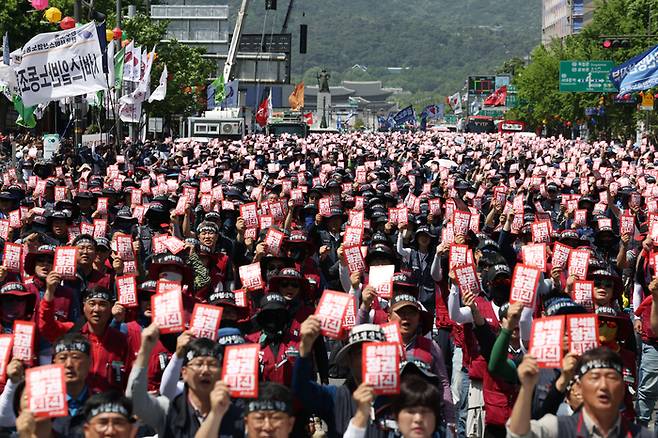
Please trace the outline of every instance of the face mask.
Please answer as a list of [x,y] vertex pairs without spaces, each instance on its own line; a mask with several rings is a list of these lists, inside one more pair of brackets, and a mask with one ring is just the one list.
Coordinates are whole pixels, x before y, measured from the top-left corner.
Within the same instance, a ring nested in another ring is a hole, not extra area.
[[275,334],[284,330],[285,324],[285,319],[277,315],[272,315],[273,317],[265,319],[267,320],[262,322],[262,328],[266,333],[271,334]]
[[501,304],[507,302],[509,299],[510,289],[509,291],[509,286],[503,285],[495,285],[490,287],[489,291],[491,295],[491,299],[497,304]]
[[176,282],[181,283],[183,278],[181,273],[167,271],[166,272],[162,272],[160,275],[160,279],[164,279],[164,280]]
[[235,222],[236,222],[234,217],[227,217],[224,221],[222,227],[223,230],[228,231],[232,230],[235,226]]

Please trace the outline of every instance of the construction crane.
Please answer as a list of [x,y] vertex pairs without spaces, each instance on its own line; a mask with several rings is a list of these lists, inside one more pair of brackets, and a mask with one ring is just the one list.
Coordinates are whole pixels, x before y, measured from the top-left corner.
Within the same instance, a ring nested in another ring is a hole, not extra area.
[[237,17],[235,26],[223,72],[224,81],[230,81],[232,78],[232,71],[236,62],[238,50],[247,9],[251,0],[243,0]]
[[282,27],[281,33],[284,34],[287,32],[288,24],[289,20],[293,7],[294,0],[290,0],[288,6],[287,10]]

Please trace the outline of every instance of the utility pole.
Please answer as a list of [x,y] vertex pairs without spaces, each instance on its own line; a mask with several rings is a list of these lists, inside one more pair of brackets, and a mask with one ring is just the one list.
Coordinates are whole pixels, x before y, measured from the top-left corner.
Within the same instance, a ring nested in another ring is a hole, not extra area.
[[[75,96],[74,99],[73,111],[74,113],[74,150],[77,154],[78,149],[81,145],[82,140],[81,139],[83,131],[82,108],[82,96]],[[80,22],[82,15],[82,0],[75,0],[74,7],[74,18],[77,24]]]
[[[115,125],[115,143],[117,155],[120,151],[122,127],[118,109],[118,103],[121,96],[121,87],[116,87],[115,92],[115,103],[113,108]],[[121,0],[116,0],[115,7],[116,5],[116,27],[120,29],[122,22],[122,9]],[[117,46],[115,52],[118,53],[122,48],[122,42],[120,38],[119,40],[114,42]],[[115,84],[111,84],[111,86],[115,86],[117,82],[122,85],[122,77],[115,78]],[[113,62],[109,68],[114,68]],[[120,72],[121,76],[124,72]]]

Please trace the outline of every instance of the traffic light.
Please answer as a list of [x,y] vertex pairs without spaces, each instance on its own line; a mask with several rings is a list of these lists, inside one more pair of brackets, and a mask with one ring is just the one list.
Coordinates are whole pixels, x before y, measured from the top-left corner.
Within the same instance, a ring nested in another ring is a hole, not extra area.
[[268,10],[276,10],[277,8],[277,0],[265,0],[265,9]]
[[601,44],[604,49],[612,49],[625,48],[629,48],[631,44],[630,40],[622,38],[609,38],[602,40]]

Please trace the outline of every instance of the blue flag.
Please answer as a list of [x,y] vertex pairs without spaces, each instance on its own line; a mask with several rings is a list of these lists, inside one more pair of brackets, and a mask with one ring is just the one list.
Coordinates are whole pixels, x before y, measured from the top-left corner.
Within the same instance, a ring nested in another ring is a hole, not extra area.
[[404,108],[397,113],[393,118],[395,125],[402,125],[408,122],[416,123],[416,119],[414,111],[411,105],[405,108]]
[[634,68],[637,63],[646,56],[658,46],[651,48],[640,54],[636,56],[613,68],[610,72],[609,78],[616,88],[619,89],[622,81],[626,76],[630,70]]
[[619,95],[622,96],[637,91],[648,90],[658,84],[658,46],[656,46],[639,60],[636,63],[628,72],[621,82],[619,89]]
[[225,99],[223,105],[228,108],[233,108],[238,106],[238,88],[239,84],[238,80],[234,80],[226,83],[225,88]]
[[9,38],[8,31],[3,37],[3,62],[6,66],[10,64],[10,55],[9,42]]

